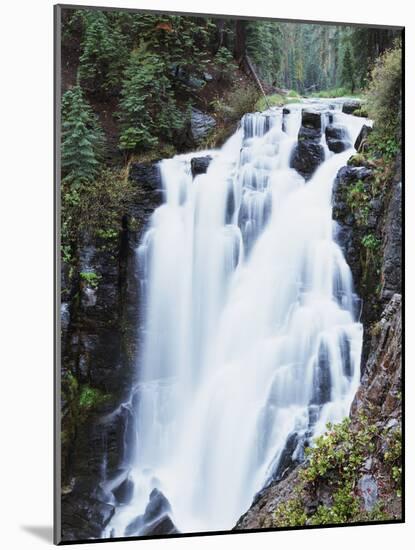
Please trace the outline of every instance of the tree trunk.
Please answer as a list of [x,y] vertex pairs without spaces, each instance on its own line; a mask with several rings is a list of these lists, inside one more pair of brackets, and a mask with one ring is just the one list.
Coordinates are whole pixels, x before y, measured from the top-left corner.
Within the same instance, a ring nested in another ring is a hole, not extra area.
[[221,19],[217,19],[216,22],[217,42],[214,54],[215,55],[223,45],[224,41],[224,34],[225,20]]
[[236,27],[234,51],[234,55],[235,59],[239,65],[243,64],[246,54],[246,20],[236,20]]

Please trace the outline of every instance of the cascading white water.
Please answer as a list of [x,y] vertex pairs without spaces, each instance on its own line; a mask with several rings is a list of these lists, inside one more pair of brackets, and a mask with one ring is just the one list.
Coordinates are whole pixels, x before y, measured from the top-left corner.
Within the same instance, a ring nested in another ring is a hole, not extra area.
[[[162,161],[160,167],[166,202],[154,212],[150,227],[137,252],[147,294],[144,348],[138,362],[139,382],[135,395],[136,437],[129,444],[135,448],[130,466],[135,491],[130,505],[119,507],[109,527],[114,536],[124,536],[126,526],[145,509],[151,490],[157,486],[170,501],[174,524],[181,532],[230,530],[258,492],[275,474],[288,441],[294,442],[294,456],[301,458],[305,441],[324,431],[327,421],[336,422],[346,416],[359,382],[362,328],[355,315],[351,273],[334,238],[331,211],[331,188],[337,172],[354,150],[338,154],[329,153],[323,137],[326,159],[307,184],[289,165],[292,150],[296,143],[304,104],[290,105],[290,114],[283,116],[281,110],[245,115],[240,128],[219,151],[209,151],[213,158],[206,174],[191,178],[190,160],[201,152]],[[353,144],[364,120],[334,110],[335,122],[343,123]]]

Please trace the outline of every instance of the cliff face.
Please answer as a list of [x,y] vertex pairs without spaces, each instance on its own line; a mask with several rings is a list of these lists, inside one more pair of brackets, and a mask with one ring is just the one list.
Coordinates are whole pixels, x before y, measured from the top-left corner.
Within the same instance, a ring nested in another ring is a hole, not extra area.
[[361,383],[353,402],[349,418],[337,427],[329,427],[327,434],[317,441],[303,465],[291,466],[282,480],[271,484],[257,495],[248,511],[241,517],[234,529],[239,530],[290,526],[356,523],[367,521],[399,520],[402,516],[401,487],[402,372],[401,357],[402,335],[402,302],[401,291],[402,240],[401,188],[400,157],[396,163],[394,173],[379,183],[379,176],[372,165],[361,155],[357,155],[339,171],[333,189],[333,217],[337,224],[337,239],[351,268],[357,292],[361,301],[356,307],[364,327]]
[[129,408],[120,406],[128,397],[135,375],[135,358],[139,342],[137,329],[141,324],[140,289],[137,278],[135,250],[152,213],[162,201],[161,185],[157,164],[132,164],[130,171],[130,179],[135,190],[130,203],[126,205],[118,237],[110,241],[86,236],[78,251],[80,277],[71,277],[63,270],[62,287],[64,299],[62,306],[62,417],[61,422],[62,458],[62,540],[80,540],[100,536],[103,528],[113,515],[114,507],[108,504],[108,495],[102,494],[99,484],[103,477],[118,477],[120,486],[125,488],[128,472],[119,470],[125,456],[124,437],[132,425]]

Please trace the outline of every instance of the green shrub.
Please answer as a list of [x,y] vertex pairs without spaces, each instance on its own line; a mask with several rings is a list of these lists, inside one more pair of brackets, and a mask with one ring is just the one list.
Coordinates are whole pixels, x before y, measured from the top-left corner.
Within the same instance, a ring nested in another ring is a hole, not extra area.
[[380,244],[380,243],[379,239],[372,234],[368,234],[363,237],[361,241],[362,245],[366,248],[370,250],[375,251],[379,248]]
[[258,89],[252,84],[250,84],[241,89],[238,87],[233,88],[229,94],[223,98],[214,100],[211,104],[217,116],[218,117],[228,122],[236,122],[240,120],[244,114],[255,111],[259,95]]
[[92,181],[82,183],[74,190],[69,182],[64,181],[62,185],[61,249],[62,253],[62,260],[69,263],[74,260],[74,250],[83,237],[88,235],[92,238],[98,238],[105,241],[109,244],[117,238],[121,229],[121,220],[126,211],[127,205],[134,195],[135,190],[132,184],[124,172],[106,169],[101,171]]
[[377,61],[371,73],[370,81],[366,95],[367,101],[367,110],[369,115],[375,122],[373,131],[368,139],[373,148],[389,159],[394,158],[399,150],[400,146],[401,107],[402,97],[402,54],[400,44],[396,43],[396,47],[384,53]]
[[237,69],[237,66],[230,51],[226,47],[221,47],[216,54],[213,59],[214,65],[218,72],[219,80],[226,82],[231,82]]
[[93,388],[87,385],[82,385],[79,396],[79,406],[81,411],[85,412],[90,411],[95,408],[103,404],[109,400],[110,396],[104,393],[100,390],[96,388]]
[[83,281],[89,286],[92,288],[97,288],[98,286],[99,281],[101,277],[97,274],[93,272],[82,272],[81,271],[80,276],[81,281]]
[[[273,515],[274,526],[279,527],[309,525],[340,524],[391,519],[384,509],[384,504],[381,500],[369,513],[363,510],[362,501],[356,489],[365,460],[379,448],[379,442],[387,442],[387,449],[384,454],[385,463],[389,463],[389,474],[396,486],[399,497],[401,478],[401,439],[399,430],[391,436],[386,430],[379,435],[376,424],[371,423],[368,417],[360,413],[358,426],[352,426],[349,417],[336,425],[327,424],[327,433],[315,439],[313,446],[306,449],[306,464],[299,472],[293,496],[277,505]],[[313,511],[308,511],[307,504],[315,499],[314,491],[317,486],[330,488],[330,504],[320,505]]]

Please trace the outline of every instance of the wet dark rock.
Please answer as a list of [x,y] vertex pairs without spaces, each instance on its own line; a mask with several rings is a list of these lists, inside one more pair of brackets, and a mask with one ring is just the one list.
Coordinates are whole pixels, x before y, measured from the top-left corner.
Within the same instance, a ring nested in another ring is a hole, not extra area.
[[161,187],[160,169],[157,162],[144,162],[138,163],[136,162],[131,164],[129,175],[129,177],[135,184],[139,185],[148,192],[152,193],[160,191]]
[[300,462],[299,458],[303,458],[301,454],[295,456],[299,446],[301,443],[301,438],[297,432],[293,432],[288,438],[284,448],[281,454],[277,463],[276,468],[271,477],[270,481],[279,481],[285,478]]
[[325,135],[327,140],[334,139],[338,140],[342,140],[345,138],[346,134],[344,127],[340,126],[336,126],[331,124],[325,127]]
[[321,113],[317,111],[303,109],[302,116],[302,124],[299,131],[298,138],[298,142],[293,151],[290,162],[290,166],[296,170],[303,177],[307,180],[311,178],[314,172],[324,159],[324,150],[320,142],[322,131]]
[[354,144],[354,147],[358,153],[362,151],[364,147],[368,137],[372,131],[372,127],[365,125],[363,125],[356,140]]
[[115,512],[114,506],[83,494],[74,491],[69,494],[62,497],[62,529],[61,536],[63,541],[86,540],[92,538],[100,538],[103,530],[109,523]]
[[309,129],[318,130],[321,132],[322,128],[322,117],[321,113],[315,110],[309,109],[302,109],[302,126]]
[[191,160],[191,171],[193,178],[197,176],[198,175],[206,173],[209,166],[212,160],[212,156],[206,155],[208,156],[200,157],[193,157]]
[[311,404],[316,405],[322,405],[330,401],[331,397],[331,385],[330,362],[327,346],[323,342],[320,346],[318,356],[317,363],[314,369],[313,394]]
[[351,350],[350,346],[350,342],[346,334],[342,334],[340,342],[340,348],[343,365],[344,373],[349,379],[352,375]]
[[177,533],[178,532],[169,515],[171,512],[171,507],[169,502],[162,492],[154,488],[150,494],[149,501],[146,507],[144,514],[137,517],[126,527],[125,536],[140,535],[145,536]]
[[327,143],[329,150],[335,153],[340,153],[350,148],[351,147],[351,143],[343,140],[339,140],[333,139],[332,140],[328,140]]
[[131,501],[134,491],[134,484],[131,478],[127,476],[116,488],[112,491],[116,499],[119,504],[127,504]]
[[289,112],[291,112],[289,108],[285,107],[282,110],[283,115],[287,115],[291,113]]
[[124,534],[124,536],[138,536],[140,533],[142,529],[144,524],[142,515],[140,515],[130,522],[126,528]]
[[330,151],[337,153],[343,152],[345,150],[351,147],[351,143],[347,140],[347,134],[344,128],[340,126],[335,126],[331,124],[326,127],[325,132],[326,139],[327,145]]
[[361,102],[358,100],[349,100],[344,102],[342,108],[342,112],[348,114],[354,114],[354,110],[355,111],[361,107]]
[[290,165],[306,180],[310,179],[319,165],[321,164],[324,159],[324,151],[319,141],[309,140],[299,141],[295,148],[291,158]]
[[176,534],[179,532],[173,522],[169,515],[164,515],[148,525],[143,528],[140,534],[142,536],[155,536],[172,534]]
[[144,519],[146,522],[150,522],[154,519],[158,517],[165,512],[171,512],[171,507],[169,502],[162,492],[156,488],[150,493],[149,502],[145,510]]

